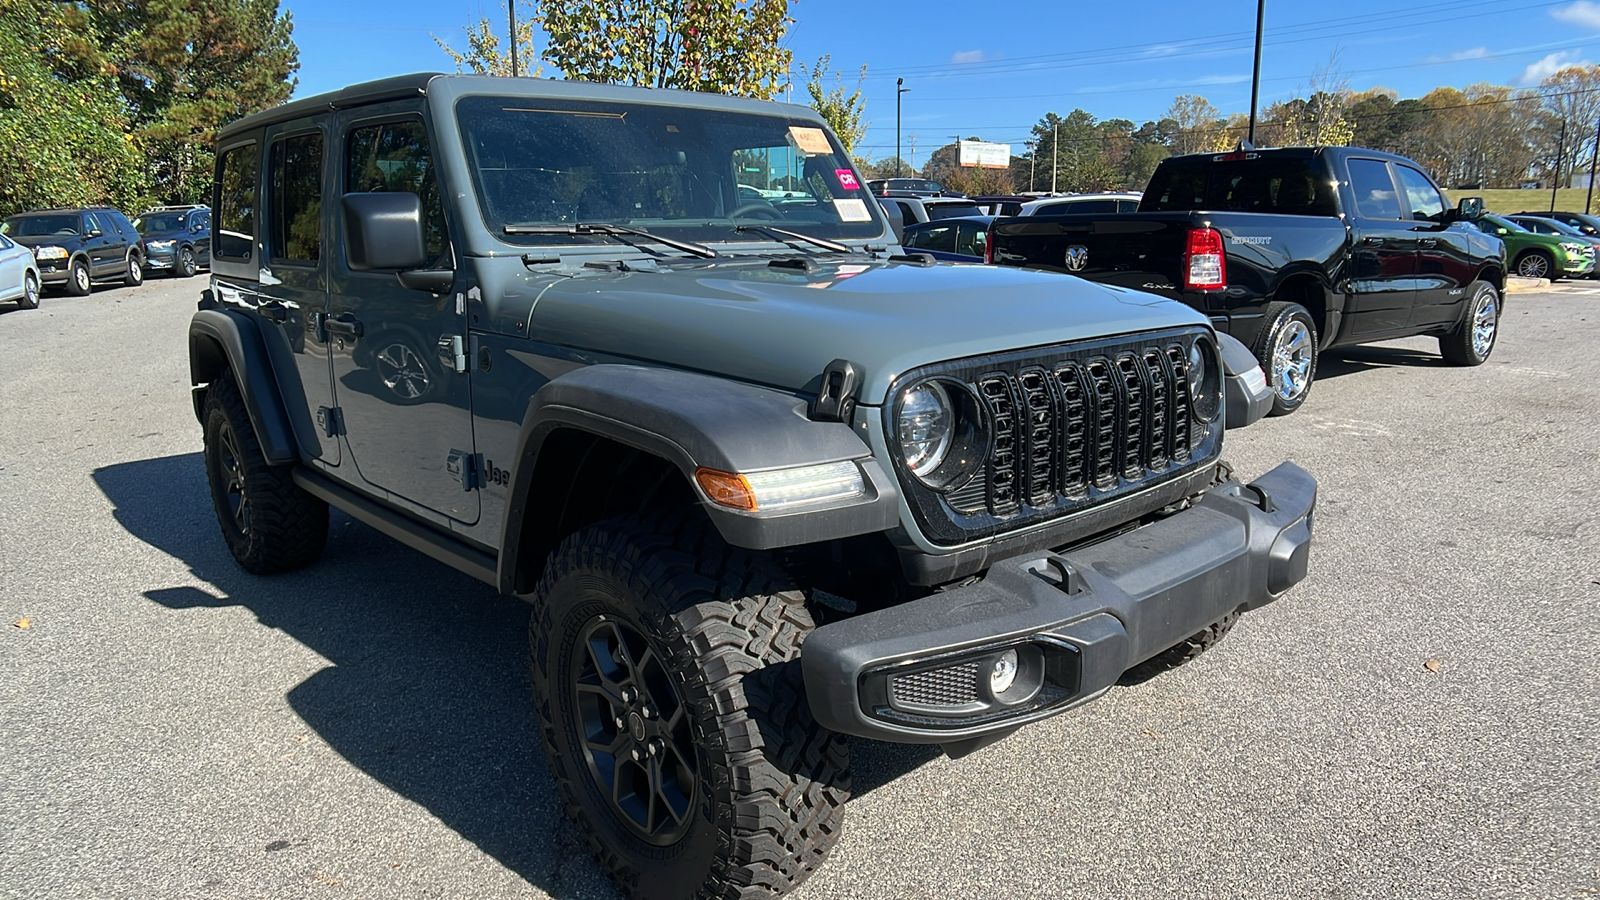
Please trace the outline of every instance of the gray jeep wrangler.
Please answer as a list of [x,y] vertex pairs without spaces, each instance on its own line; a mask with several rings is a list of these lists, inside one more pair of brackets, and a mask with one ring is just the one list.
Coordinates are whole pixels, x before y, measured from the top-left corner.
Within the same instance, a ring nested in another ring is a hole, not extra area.
[[602,865],[630,897],[755,897],[782,894],[819,867],[837,838],[849,789],[847,736],[938,745],[958,756],[1191,657],[1221,638],[1241,612],[1271,602],[1306,575],[1316,482],[1291,463],[1244,484],[1220,461],[1226,413],[1240,425],[1265,410],[1261,372],[1188,306],[1066,276],[905,256],[847,154],[812,109],[725,97],[548,80],[419,75],[363,84],[248,116],[218,135],[213,276],[189,331],[195,411],[203,427],[207,474],[224,540],[245,570],[264,574],[313,564],[325,546],[329,505],[528,604],[531,690],[558,793]]

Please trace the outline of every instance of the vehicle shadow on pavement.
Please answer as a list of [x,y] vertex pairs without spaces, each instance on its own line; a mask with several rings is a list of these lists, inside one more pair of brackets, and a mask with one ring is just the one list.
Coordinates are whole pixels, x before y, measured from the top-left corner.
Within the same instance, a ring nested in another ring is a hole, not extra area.
[[171,609],[246,607],[266,626],[280,630],[332,662],[288,692],[290,706],[334,751],[375,779],[423,808],[505,866],[553,896],[610,894],[609,884],[563,816],[540,746],[525,673],[527,607],[336,512],[324,560],[304,570],[265,578],[239,570],[220,538],[206,483],[201,453],[111,465],[94,472],[95,483],[115,505],[115,519],[136,537],[180,560],[223,597],[190,585],[148,590],[144,596]]
[[1320,380],[1335,378],[1359,372],[1388,368],[1404,367],[1423,368],[1442,368],[1448,365],[1438,353],[1407,348],[1366,345],[1340,348],[1321,355],[1317,361],[1316,378]]
[[[245,607],[265,626],[283,631],[332,663],[288,692],[293,711],[343,758],[427,811],[501,863],[552,896],[610,894],[609,883],[567,823],[540,748],[526,670],[527,606],[396,542],[335,510],[323,560],[305,570],[266,577],[249,575],[237,566],[221,540],[206,484],[201,453],[109,465],[94,472],[95,483],[115,506],[114,518],[134,536],[181,561],[223,597],[190,585],[146,590],[144,596],[170,609]],[[855,797],[874,790],[940,756],[938,747],[854,741],[851,747]]]

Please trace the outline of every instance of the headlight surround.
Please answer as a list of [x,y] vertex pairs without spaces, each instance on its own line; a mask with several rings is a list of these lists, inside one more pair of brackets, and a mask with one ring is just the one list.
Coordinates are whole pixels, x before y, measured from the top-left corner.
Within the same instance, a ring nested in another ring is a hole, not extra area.
[[58,259],[66,259],[69,255],[68,251],[63,247],[50,245],[36,247],[34,251],[35,258],[39,260]]
[[1560,246],[1567,254],[1574,256],[1583,256],[1588,245],[1577,243],[1561,242]]
[[1221,364],[1215,344],[1207,338],[1197,338],[1191,346],[1188,355],[1188,368],[1187,375],[1192,415],[1199,421],[1211,423],[1220,415],[1222,407]]
[[147,242],[147,247],[152,250],[167,250],[172,248],[176,242],[175,240],[160,240],[156,241]]
[[983,405],[965,384],[949,379],[930,379],[910,385],[899,392],[894,409],[895,437],[902,463],[919,482],[937,491],[950,492],[965,486],[978,472],[988,455],[989,432]]

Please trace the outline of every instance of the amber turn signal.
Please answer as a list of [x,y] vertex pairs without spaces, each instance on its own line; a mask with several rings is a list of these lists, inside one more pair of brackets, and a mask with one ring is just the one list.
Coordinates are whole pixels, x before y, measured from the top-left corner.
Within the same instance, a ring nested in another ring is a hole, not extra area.
[[703,467],[696,470],[695,479],[708,498],[713,502],[721,506],[747,511],[756,511],[758,502],[745,476]]

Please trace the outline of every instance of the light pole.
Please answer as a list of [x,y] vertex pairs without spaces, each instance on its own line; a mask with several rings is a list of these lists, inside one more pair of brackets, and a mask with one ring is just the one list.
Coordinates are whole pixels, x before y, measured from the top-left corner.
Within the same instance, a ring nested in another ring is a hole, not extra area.
[[1254,68],[1253,72],[1251,105],[1247,140],[1253,147],[1255,140],[1256,116],[1260,75],[1262,41],[1264,18],[1264,6],[1265,0],[1258,0],[1255,46]]
[[1054,147],[1052,155],[1052,194],[1057,193],[1057,176],[1059,168],[1059,129],[1060,121],[1059,118],[1055,124],[1054,135]]
[[510,51],[511,77],[518,77],[519,73],[517,51],[515,4],[516,0],[508,0],[508,7]]
[[909,90],[903,87],[904,78],[897,78],[896,115],[896,163],[897,175],[904,175],[903,166],[903,161],[901,157],[901,95]]
[[1036,158],[1037,152],[1036,142],[1030,140],[1025,143],[1029,150],[1030,162],[1030,171],[1029,192],[1034,191]]

